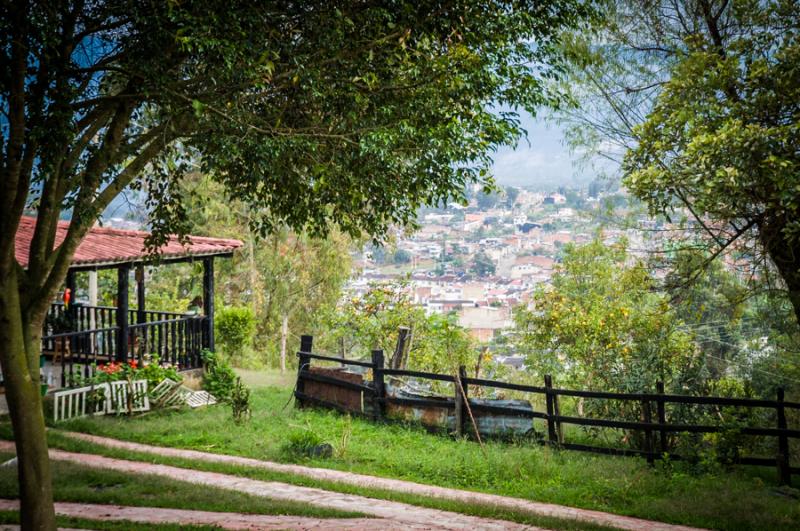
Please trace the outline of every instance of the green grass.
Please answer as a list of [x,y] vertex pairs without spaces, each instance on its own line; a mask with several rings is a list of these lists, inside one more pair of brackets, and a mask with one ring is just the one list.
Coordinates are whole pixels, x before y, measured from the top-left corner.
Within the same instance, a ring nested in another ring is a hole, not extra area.
[[[145,524],[126,521],[103,521],[80,518],[68,517],[57,517],[56,521],[59,528],[87,529],[98,531],[215,531],[223,528],[215,526],[199,526],[168,524]],[[0,511],[0,524],[19,524],[20,517],[18,512],[14,511]]]
[[[306,504],[273,500],[228,490],[196,485],[151,475],[133,475],[115,471],[96,469],[71,463],[54,461],[52,466],[54,495],[56,501],[183,509],[198,509],[221,512],[241,512],[272,515],[298,515],[325,518],[357,517],[361,514],[314,507]],[[0,471],[0,498],[15,499],[19,497],[19,492],[16,467],[2,467]],[[14,454],[2,453],[0,458],[3,462]]]
[[[63,424],[63,428],[151,444],[194,449],[285,462],[292,462],[462,489],[492,493],[683,524],[726,529],[791,529],[800,526],[800,503],[796,500],[797,491],[775,487],[773,469],[737,470],[709,475],[693,475],[678,465],[670,472],[650,467],[641,459],[599,456],[569,451],[560,452],[525,443],[515,444],[488,442],[485,457],[477,443],[428,434],[421,428],[376,424],[323,411],[293,409],[291,404],[283,409],[290,395],[290,387],[264,387],[253,390],[253,418],[248,424],[233,425],[229,411],[224,405],[191,411],[161,411],[134,419],[109,417],[85,418]],[[309,429],[337,448],[333,458],[307,459],[285,451],[290,432]],[[339,485],[326,485],[332,490],[359,493],[442,508],[452,502],[424,499],[412,500],[399,495]],[[455,504],[449,509],[475,514],[486,509]],[[263,471],[237,471],[250,477],[276,477]],[[321,483],[291,477],[280,480],[315,485]],[[249,374],[250,385],[259,385],[258,374]],[[265,375],[263,382],[272,385],[275,376]],[[175,466],[207,467],[198,463],[186,463]],[[507,518],[518,521],[525,516],[510,514]],[[152,455],[140,458],[153,461]],[[68,444],[54,440],[54,445]]]
[[258,468],[175,458],[111,448],[74,439],[52,430],[48,435],[50,446],[69,451],[90,453],[109,457],[143,461],[205,471],[222,473],[266,481],[275,481],[362,496],[393,501],[435,509],[466,514],[479,517],[510,521],[549,529],[567,531],[603,531],[611,528],[567,519],[535,515],[491,506],[431,498],[423,496],[312,479],[292,474],[270,471]]

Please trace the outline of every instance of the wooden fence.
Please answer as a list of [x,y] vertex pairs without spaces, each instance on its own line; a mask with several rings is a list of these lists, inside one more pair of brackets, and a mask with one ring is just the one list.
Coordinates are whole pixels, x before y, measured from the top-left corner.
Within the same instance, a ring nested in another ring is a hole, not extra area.
[[[457,376],[406,370],[385,368],[383,351],[373,351],[371,361],[360,361],[312,353],[313,341],[312,336],[301,336],[297,383],[294,395],[298,406],[311,405],[336,409],[345,412],[360,414],[379,420],[387,419],[387,404],[420,408],[443,408],[454,412],[456,433],[469,435],[473,430],[471,415],[497,415],[527,417],[545,422],[547,435],[540,442],[560,448],[614,455],[641,456],[651,463],[666,456],[673,460],[683,457],[672,453],[668,434],[734,432],[747,436],[776,438],[776,454],[772,457],[745,456],[736,459],[737,464],[776,467],[780,484],[791,484],[791,474],[800,474],[800,467],[791,467],[789,441],[800,437],[800,430],[787,428],[786,409],[800,410],[800,403],[785,401],[783,390],[778,390],[776,400],[678,395],[666,394],[662,383],[658,383],[656,393],[616,393],[554,388],[551,376],[545,376],[541,387],[468,377],[462,365]],[[676,423],[669,420],[668,406],[676,404],[750,408],[774,410],[775,426],[767,427]],[[562,415],[559,403],[560,397],[622,401],[639,404],[640,421],[634,421]],[[643,434],[641,448],[616,448],[566,442],[562,428],[564,424],[629,430]],[[392,376],[454,383],[454,395],[445,399],[423,399],[391,396],[386,393],[386,378]],[[490,405],[469,399],[471,386],[510,390],[544,397],[545,411]],[[373,381],[360,383],[312,371],[312,360],[338,363],[343,367],[361,367],[372,370]],[[360,393],[365,407],[358,409],[305,392],[308,381]]]

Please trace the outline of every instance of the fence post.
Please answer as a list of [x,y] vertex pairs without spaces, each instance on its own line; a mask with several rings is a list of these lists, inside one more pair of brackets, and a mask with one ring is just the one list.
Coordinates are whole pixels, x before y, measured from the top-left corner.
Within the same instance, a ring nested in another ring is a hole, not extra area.
[[298,373],[296,385],[296,395],[295,393],[296,405],[299,407],[303,407],[303,399],[299,395],[305,395],[305,383],[302,377],[302,370],[310,370],[311,358],[307,355],[312,352],[313,346],[313,336],[307,335],[301,335],[300,348],[298,355]]
[[386,394],[383,369],[384,369],[384,354],[382,350],[372,350],[372,360],[373,380],[375,391],[375,396],[373,404],[373,415],[377,418],[385,418],[386,403],[385,402]]
[[454,382],[455,402],[454,401],[455,415],[455,428],[456,434],[460,436],[469,433],[469,415],[467,406],[468,396],[468,386],[464,381],[467,377],[465,365],[459,366],[457,378]]
[[468,402],[469,398],[469,393],[468,384],[464,381],[467,378],[466,367],[462,365],[459,368],[459,373],[460,387],[463,392],[462,399],[462,409],[461,413],[462,425],[462,433],[470,433],[470,419]]
[[553,417],[555,416],[554,399],[555,396],[552,391],[552,379],[551,375],[545,375],[544,378],[547,416],[548,438],[550,445],[558,443],[555,421]]
[[[646,458],[649,465],[654,464],[654,445],[652,428],[648,427],[644,429],[645,443],[645,450],[647,454]],[[650,401],[645,399],[641,401],[642,417],[642,421],[647,424],[651,424],[652,422],[651,406]]]
[[[791,473],[789,459],[789,447],[788,438],[785,434],[778,435],[778,448],[777,465],[780,485],[791,485]],[[777,398],[778,404],[776,408],[777,416],[777,428],[783,430],[787,429],[787,425],[785,413],[785,408],[783,404],[784,400],[784,389],[780,387],[777,391]]]
[[[663,382],[659,381],[656,385],[658,395],[663,395],[658,397],[657,402],[657,407],[658,423],[662,426],[666,424],[665,403],[663,396],[665,393]],[[662,454],[666,454],[668,451],[667,432],[664,428],[660,428],[659,432],[660,446],[660,450]]]

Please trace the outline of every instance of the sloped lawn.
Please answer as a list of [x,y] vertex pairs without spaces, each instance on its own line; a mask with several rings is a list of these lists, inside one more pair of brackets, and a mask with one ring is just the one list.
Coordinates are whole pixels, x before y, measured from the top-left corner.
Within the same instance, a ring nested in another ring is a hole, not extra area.
[[[800,525],[800,503],[797,489],[777,488],[773,469],[738,469],[700,475],[680,463],[650,468],[643,459],[609,457],[566,451],[559,452],[527,443],[487,442],[485,455],[477,443],[429,434],[418,427],[378,424],[325,411],[295,409],[290,400],[291,388],[274,386],[278,380],[268,376],[270,386],[253,389],[251,422],[240,425],[232,423],[230,410],[224,405],[189,411],[161,411],[133,419],[121,417],[87,418],[60,424],[59,428],[147,443],[323,467],[542,501],[701,527],[729,529],[797,529]],[[330,458],[308,458],[289,449],[292,441],[325,441],[335,448]],[[56,436],[53,444],[72,446]],[[339,490],[354,490],[342,487],[330,487]]]

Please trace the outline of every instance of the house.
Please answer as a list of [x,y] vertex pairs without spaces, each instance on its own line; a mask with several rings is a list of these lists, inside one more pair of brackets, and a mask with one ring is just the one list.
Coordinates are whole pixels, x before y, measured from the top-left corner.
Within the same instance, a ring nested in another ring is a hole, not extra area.
[[511,327],[512,325],[508,308],[485,306],[473,306],[460,309],[458,318],[460,325],[468,330],[471,336],[480,342],[485,343],[489,341],[503,330]]
[[[67,274],[64,292],[74,297],[79,276],[88,274],[89,296],[88,304],[77,304],[65,297],[51,305],[42,339],[42,356],[53,383],[63,386],[80,374],[87,377],[90,365],[112,362],[142,361],[145,355],[157,355],[162,359],[187,369],[200,367],[202,363],[200,353],[205,349],[214,350],[214,258],[230,257],[243,244],[240,240],[189,236],[183,244],[175,236],[157,250],[158,267],[180,262],[203,262],[202,296],[197,298],[198,306],[194,312],[176,313],[147,307],[145,265],[152,265],[155,257],[146,249],[145,241],[149,234],[145,231],[92,227],[76,250]],[[36,217],[22,217],[16,234],[15,243],[16,260],[23,268],[27,268],[30,248],[37,222]],[[101,306],[97,304],[96,271],[112,268],[117,271],[116,306]],[[65,239],[70,221],[59,221],[57,227],[55,247]],[[135,283],[135,306],[129,303],[129,288],[132,275]]]

